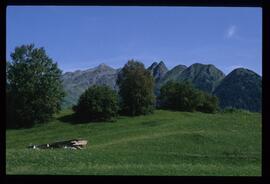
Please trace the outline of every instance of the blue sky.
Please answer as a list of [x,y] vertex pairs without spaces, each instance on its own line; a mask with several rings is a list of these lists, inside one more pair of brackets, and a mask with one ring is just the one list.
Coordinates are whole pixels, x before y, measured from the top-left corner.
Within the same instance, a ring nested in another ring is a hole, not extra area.
[[34,43],[37,47],[44,47],[51,58],[58,63],[59,67],[64,71],[74,71],[78,69],[82,70],[94,67],[102,63],[107,64],[115,68],[121,67],[130,59],[140,60],[147,67],[156,61],[163,61],[169,69],[179,64],[183,64],[189,66],[194,63],[213,64],[227,74],[235,68],[240,67],[248,68],[261,75],[262,71],[262,13],[261,8],[251,8],[199,7],[116,7],[86,6],[82,7],[78,6],[22,6],[18,7],[10,5],[7,9],[7,59],[10,60],[10,54],[16,46],[24,44]]

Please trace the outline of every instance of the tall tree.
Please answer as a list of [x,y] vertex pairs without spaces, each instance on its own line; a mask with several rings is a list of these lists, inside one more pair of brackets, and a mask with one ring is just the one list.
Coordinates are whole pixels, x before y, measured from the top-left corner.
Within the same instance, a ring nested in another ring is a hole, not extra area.
[[43,123],[49,120],[52,116],[52,115],[60,110],[60,105],[61,101],[64,96],[64,93],[60,78],[62,72],[54,61],[48,57],[44,49],[45,48],[35,48],[34,43],[29,45],[24,45],[15,48],[15,51],[11,55],[12,62],[7,62],[7,98],[7,125],[15,127],[28,127],[32,126],[36,123]]
[[130,60],[124,67],[118,76],[117,83],[119,86],[120,101],[122,113],[133,116],[138,115],[152,113],[154,109],[155,102],[154,89],[154,80],[150,72],[146,70],[144,66],[140,61]]

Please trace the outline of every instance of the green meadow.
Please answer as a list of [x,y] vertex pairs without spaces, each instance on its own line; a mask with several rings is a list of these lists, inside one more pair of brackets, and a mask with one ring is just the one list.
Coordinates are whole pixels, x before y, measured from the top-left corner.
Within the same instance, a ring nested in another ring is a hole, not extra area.
[[[25,175],[31,174],[38,175],[48,174],[53,175],[165,175],[192,176],[261,176],[261,114],[242,111],[211,114],[202,113],[176,112],[161,110],[157,110],[152,115],[132,117],[121,116],[114,122],[106,122],[74,123],[71,117],[73,111],[69,110],[64,110],[53,118],[49,123],[38,125],[29,129],[6,130],[6,173],[10,175],[14,174]],[[40,144],[69,139],[80,138],[89,140],[86,149],[82,150],[57,149],[51,150],[35,150],[26,148],[30,143],[35,144]]]

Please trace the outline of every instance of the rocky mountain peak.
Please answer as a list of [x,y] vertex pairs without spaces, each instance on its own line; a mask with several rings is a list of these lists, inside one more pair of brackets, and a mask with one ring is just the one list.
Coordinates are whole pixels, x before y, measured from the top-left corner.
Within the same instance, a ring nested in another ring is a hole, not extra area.
[[155,80],[159,80],[166,74],[168,70],[166,66],[162,60],[159,64],[155,65],[155,66],[151,71],[152,74],[155,79]]
[[148,70],[153,70],[158,64],[159,63],[156,62],[152,63],[150,67],[149,66]]
[[161,62],[154,68],[159,68],[167,72],[168,70],[166,66],[163,61],[159,61]]
[[194,84],[194,86],[200,89],[201,90],[211,93],[218,84],[225,76],[225,74],[220,70],[213,65],[197,63],[194,63],[180,74],[177,79],[180,80],[187,80]]
[[98,65],[95,69],[99,69],[103,70],[106,69],[104,70],[109,69],[113,69],[113,68],[109,66],[104,63],[102,63]]

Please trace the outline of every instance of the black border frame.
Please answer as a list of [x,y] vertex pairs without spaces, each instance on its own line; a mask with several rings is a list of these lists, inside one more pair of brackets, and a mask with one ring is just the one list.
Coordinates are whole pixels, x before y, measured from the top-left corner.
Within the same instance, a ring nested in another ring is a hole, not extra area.
[[[2,39],[1,40],[0,50],[1,72],[1,88],[0,92],[3,101],[1,104],[1,112],[5,112],[5,82],[6,78],[5,74],[6,70],[5,68],[6,52],[6,10],[7,6],[21,6],[25,5],[38,6],[42,5],[81,6],[87,5],[92,6],[96,5],[99,6],[186,6],[217,7],[261,7],[262,9],[263,32],[262,63],[262,107],[262,155],[262,177],[218,177],[208,176],[204,177],[200,176],[159,177],[154,178],[161,181],[170,181],[171,179],[181,181],[200,183],[248,183],[263,183],[267,181],[270,172],[269,153],[267,149],[267,135],[270,126],[267,117],[269,111],[267,109],[270,105],[268,94],[270,94],[268,90],[267,82],[270,83],[270,77],[269,73],[270,65],[270,3],[266,0],[223,0],[225,1],[217,0],[1,0],[0,18],[1,22],[0,31]],[[11,182],[22,183],[23,181],[28,182],[59,182],[63,181],[63,179],[69,182],[77,182],[81,179],[88,181],[98,180],[101,181],[105,181],[103,179],[111,181],[116,181],[115,179],[123,181],[131,181],[138,178],[138,177],[123,177],[108,176],[104,177],[74,176],[70,177],[52,176],[48,177],[47,175],[27,177],[28,176],[10,175],[6,175],[5,170],[6,170],[5,165],[5,143],[5,116],[1,115],[2,123],[0,123],[1,129],[0,135],[1,139],[1,160],[0,169],[1,175],[6,176],[5,182]],[[139,177],[142,180],[149,179],[154,179],[151,177]]]
[[166,0],[76,0],[36,0],[38,1],[30,0],[22,0],[24,1],[16,0],[7,0],[9,6],[10,5],[65,5],[103,5],[124,6],[126,5],[131,6],[135,6],[133,5],[140,6],[178,6],[176,5],[183,6],[236,6],[243,7],[241,6],[250,7],[255,7],[262,6],[264,2],[264,0],[227,0],[223,1],[217,0]]

